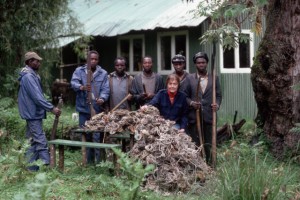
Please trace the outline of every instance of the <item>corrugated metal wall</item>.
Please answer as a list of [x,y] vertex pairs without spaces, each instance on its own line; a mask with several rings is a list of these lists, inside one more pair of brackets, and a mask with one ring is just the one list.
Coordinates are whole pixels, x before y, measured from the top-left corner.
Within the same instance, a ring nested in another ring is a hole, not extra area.
[[[216,70],[219,77],[222,90],[223,97],[223,101],[220,109],[218,113],[218,118],[227,118],[232,120],[236,110],[238,113],[237,120],[243,118],[252,119],[256,118],[257,108],[250,78],[251,74],[249,73],[228,73],[220,74],[220,61],[218,49],[219,47],[217,44],[217,52],[215,62]],[[212,52],[212,44],[205,44],[197,49],[202,50],[208,54],[210,59]],[[254,43],[255,51],[257,50],[262,37],[257,35],[254,38]],[[198,39],[208,28],[208,24],[206,20],[202,25],[201,33],[199,34]],[[246,23],[241,27],[244,29],[250,29],[252,28],[250,23]],[[192,72],[196,71],[193,68]]]
[[238,119],[243,118],[250,118],[254,119],[256,115],[257,109],[251,82],[250,78],[250,74],[242,73],[238,74],[220,74],[220,82],[222,90],[223,99],[221,107],[218,113],[219,117],[234,119],[233,118],[235,111],[238,111]]

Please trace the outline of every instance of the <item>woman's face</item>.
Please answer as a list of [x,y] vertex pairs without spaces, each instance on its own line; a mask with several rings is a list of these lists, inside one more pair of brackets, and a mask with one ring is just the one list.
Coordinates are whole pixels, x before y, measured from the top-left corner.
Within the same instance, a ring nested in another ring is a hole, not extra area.
[[179,85],[179,83],[175,80],[170,80],[167,85],[167,90],[172,93],[173,93],[177,92]]

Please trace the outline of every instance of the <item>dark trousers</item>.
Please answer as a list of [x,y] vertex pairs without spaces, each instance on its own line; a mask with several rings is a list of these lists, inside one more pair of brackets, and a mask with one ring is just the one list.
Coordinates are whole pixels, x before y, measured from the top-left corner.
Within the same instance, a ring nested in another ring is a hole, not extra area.
[[[100,153],[100,149],[92,148],[86,148],[87,154],[87,162],[88,164],[99,163],[101,160]],[[102,143],[103,141],[104,133],[88,133],[90,134],[86,134],[87,143],[88,142],[95,142]],[[90,114],[83,113],[79,113],[79,125],[80,127],[84,127],[86,121],[90,120]]]
[[[212,124],[207,123],[203,122],[202,124],[201,122],[202,133],[204,141],[204,149],[206,157],[206,162],[209,163],[211,162],[211,156],[212,138]],[[200,146],[199,134],[196,123],[193,123],[188,125],[187,130],[188,135],[190,135],[193,141],[198,146]]]
[[[45,165],[48,165],[50,162],[50,155],[48,149],[46,136],[44,131],[43,130],[43,124],[42,119],[38,119],[40,120],[27,120],[26,133],[26,137],[29,141],[30,142],[30,146],[26,152],[26,156],[28,160],[29,163],[31,163],[38,160],[38,159],[42,160]],[[35,165],[28,167],[29,170],[35,171],[39,169],[39,167]]]

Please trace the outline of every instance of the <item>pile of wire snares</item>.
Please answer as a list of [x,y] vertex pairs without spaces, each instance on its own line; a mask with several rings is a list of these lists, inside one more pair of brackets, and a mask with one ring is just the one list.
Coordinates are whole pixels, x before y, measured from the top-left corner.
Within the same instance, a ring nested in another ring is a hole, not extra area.
[[208,166],[200,155],[201,148],[198,148],[186,133],[178,133],[178,131],[172,127],[176,123],[172,121],[163,119],[159,114],[159,112],[154,106],[148,106],[146,110],[131,111],[123,110],[119,110],[106,114],[102,113],[94,116],[91,120],[86,122],[86,127],[91,130],[101,130],[113,134],[117,132],[121,132],[128,129],[135,136],[136,142],[128,154],[132,157],[138,159],[144,164],[154,164],[156,167],[154,171],[146,177],[145,185],[145,189],[170,192],[175,191],[181,191],[185,192],[190,190],[192,185],[197,181],[205,182],[205,176],[211,172],[210,166]]

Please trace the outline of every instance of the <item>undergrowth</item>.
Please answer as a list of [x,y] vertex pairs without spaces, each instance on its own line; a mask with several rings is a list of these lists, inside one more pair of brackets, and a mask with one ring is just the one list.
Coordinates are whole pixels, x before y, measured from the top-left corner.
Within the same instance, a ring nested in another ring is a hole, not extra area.
[[[38,162],[33,164],[40,165],[40,170],[36,172],[27,171],[28,164],[24,156],[28,145],[25,141],[25,121],[20,119],[15,102],[9,99],[0,99],[0,120],[1,124],[0,131],[0,199],[31,199],[103,199],[107,200],[134,199],[154,200],[159,199],[176,200],[187,199],[191,200],[202,199],[208,200],[245,199],[295,199],[299,193],[300,184],[298,179],[299,175],[299,166],[288,162],[283,163],[276,160],[268,154],[266,141],[256,142],[251,145],[249,143],[250,138],[260,132],[252,121],[248,119],[240,134],[234,136],[232,140],[226,142],[218,147],[218,161],[216,171],[206,181],[202,188],[195,188],[187,194],[178,193],[164,194],[141,190],[145,176],[153,170],[153,166],[143,166],[138,160],[133,160],[123,153],[116,151],[120,167],[119,176],[116,176],[112,163],[108,161],[95,165],[83,167],[80,148],[65,148],[65,170],[62,174],[57,168],[51,169]],[[77,127],[78,122],[71,119],[74,108],[65,106],[62,111],[58,128],[58,138],[69,137],[70,130]],[[49,113],[47,118],[44,122],[44,129],[49,138],[55,116]]]

